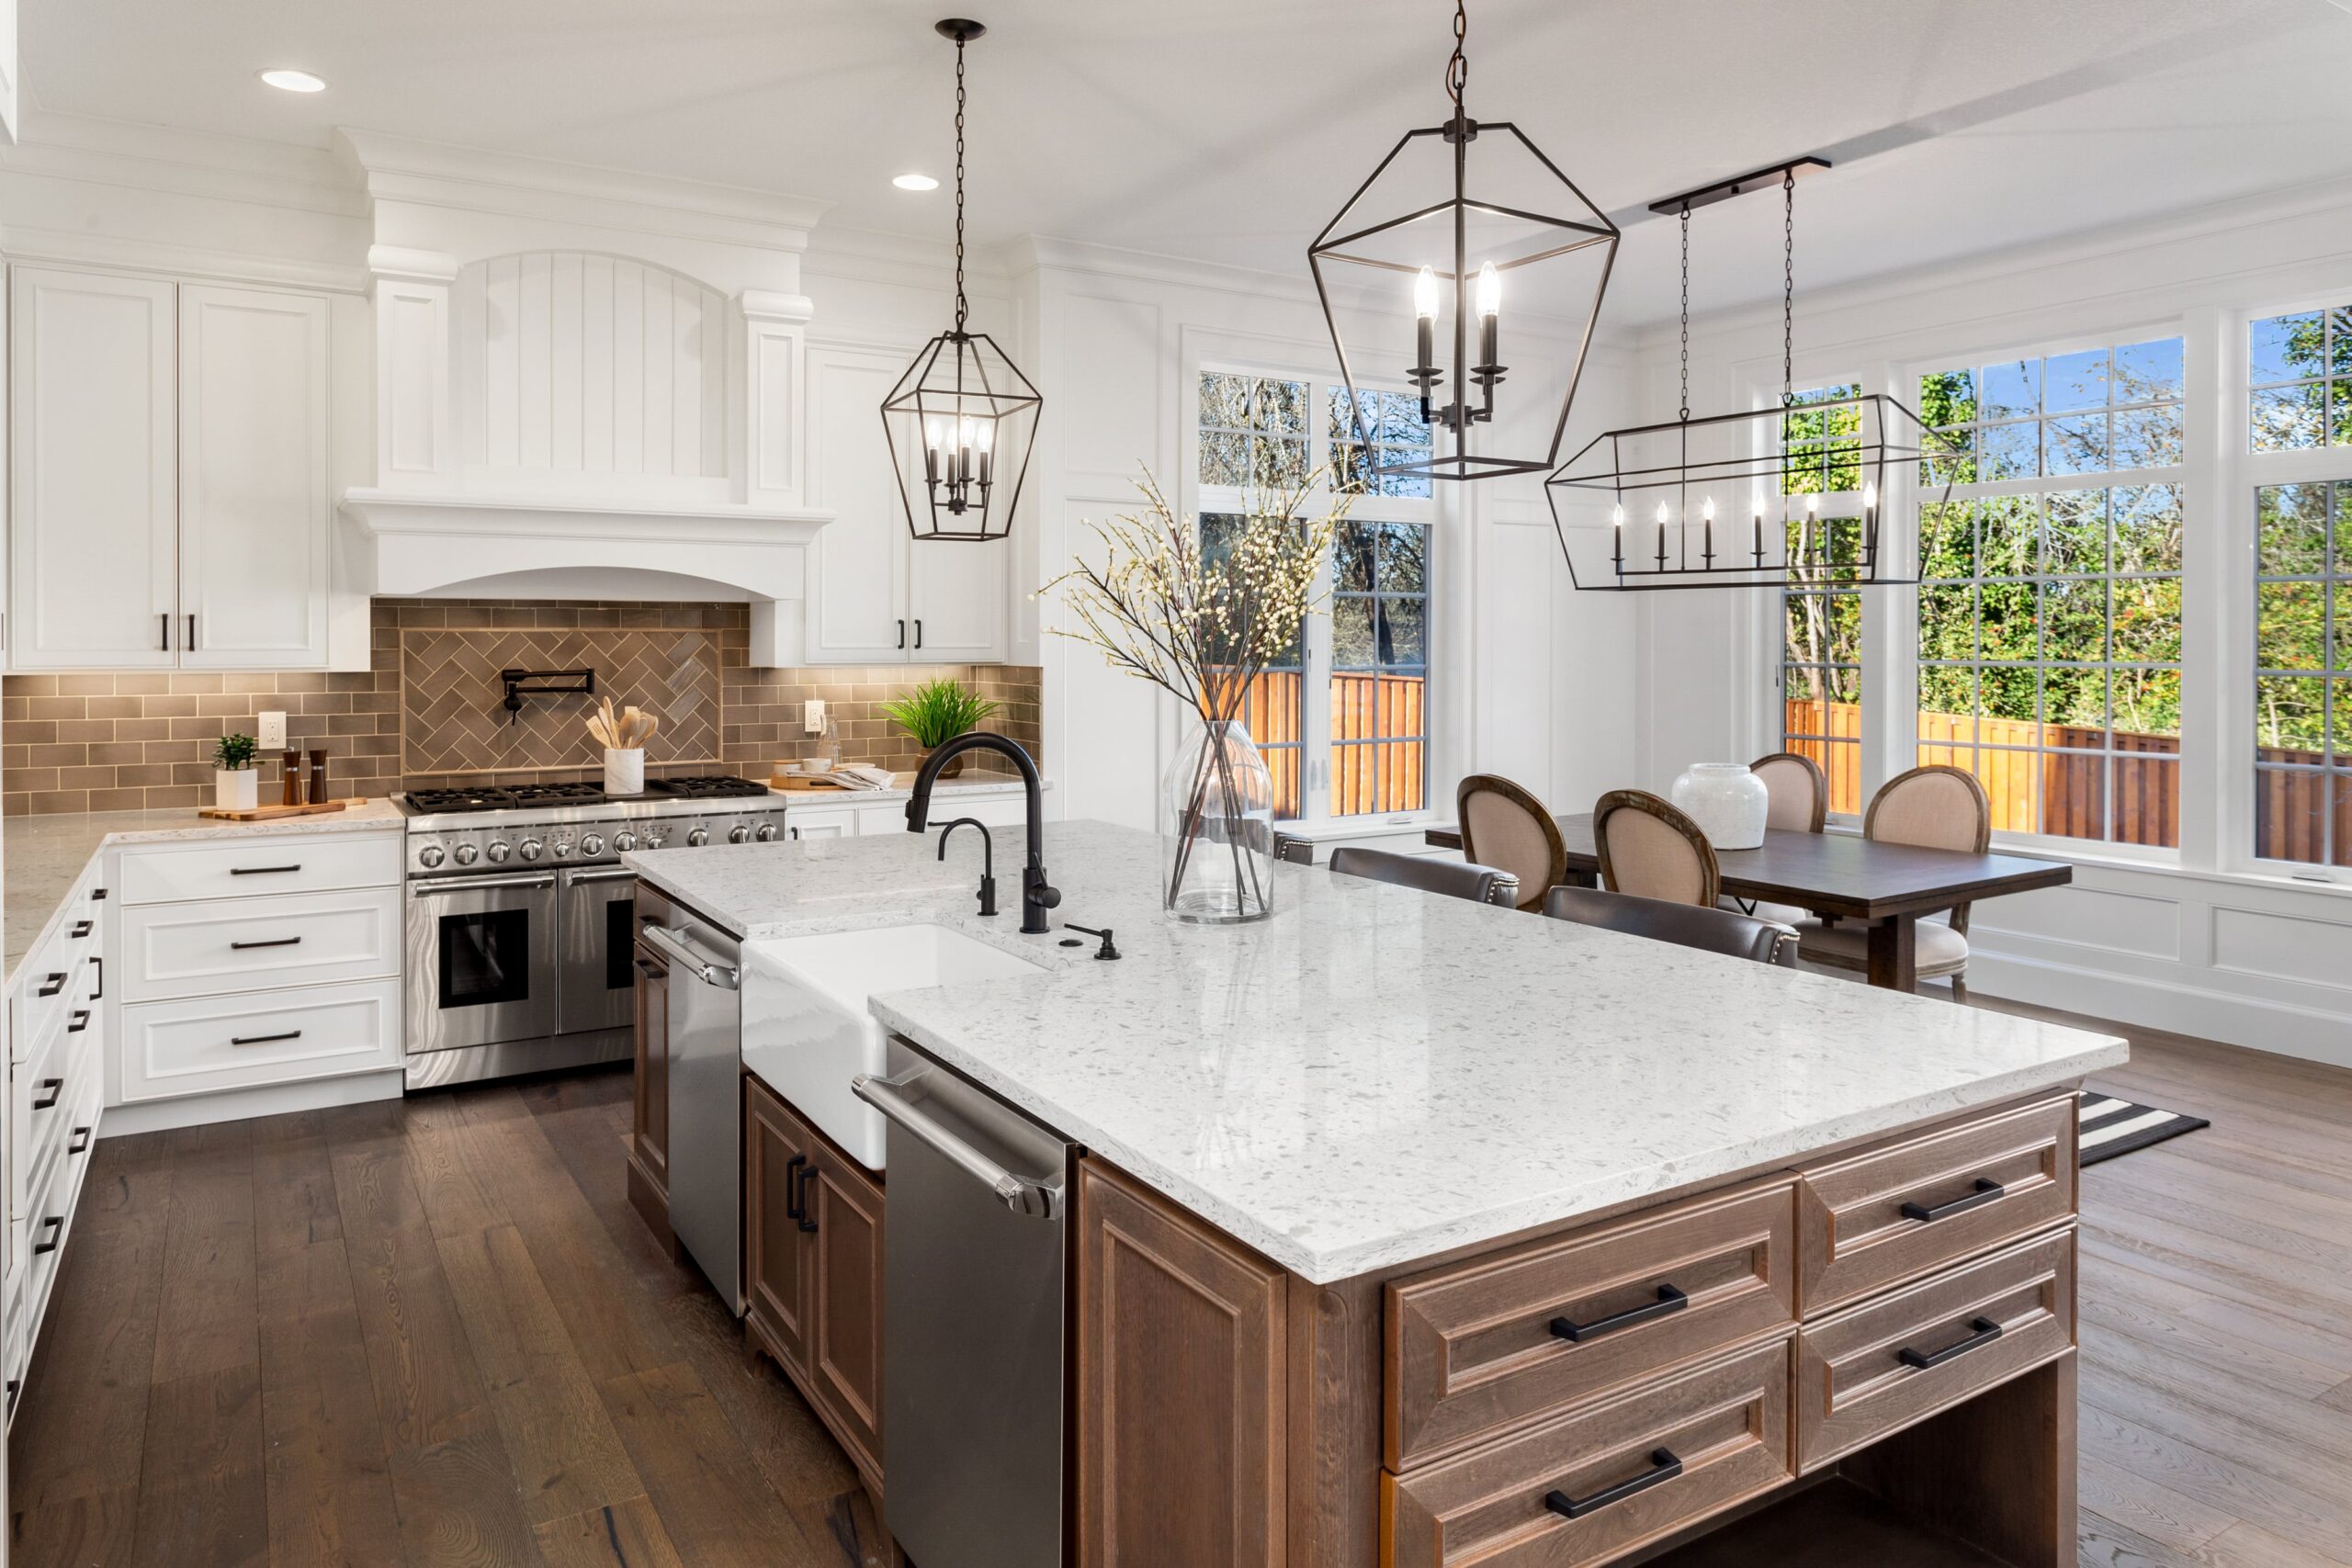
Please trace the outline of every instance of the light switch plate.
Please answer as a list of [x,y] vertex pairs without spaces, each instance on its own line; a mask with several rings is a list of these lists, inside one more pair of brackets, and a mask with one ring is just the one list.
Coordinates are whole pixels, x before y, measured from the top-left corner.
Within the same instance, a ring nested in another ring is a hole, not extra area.
[[808,699],[804,705],[804,732],[811,735],[821,734],[825,725],[825,703],[823,699]]
[[283,750],[287,744],[287,714],[283,711],[262,711],[257,716],[258,733],[256,739],[259,749],[266,750]]

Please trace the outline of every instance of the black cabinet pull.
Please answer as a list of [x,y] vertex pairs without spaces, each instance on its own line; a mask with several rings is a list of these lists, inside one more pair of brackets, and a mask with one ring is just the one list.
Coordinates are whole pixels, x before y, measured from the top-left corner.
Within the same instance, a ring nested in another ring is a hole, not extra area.
[[102,901],[107,897],[107,891],[105,887],[101,886],[93,889],[88,897],[94,901]]
[[229,874],[234,876],[299,873],[303,868],[300,863],[288,864],[251,867],[232,867]]
[[898,649],[903,651],[907,647],[907,621],[900,618],[897,623],[898,628]]
[[70,1144],[67,1151],[69,1155],[79,1155],[86,1151],[90,1145],[93,1129],[88,1126],[81,1126],[74,1129],[73,1135],[74,1141]]
[[922,618],[917,618],[913,621],[914,632],[914,647],[917,650],[923,647],[922,624]]
[[93,954],[90,961],[94,967],[96,976],[94,990],[88,999],[96,1001],[103,998],[105,979],[105,957],[101,954]]
[[55,1251],[62,1242],[62,1231],[64,1222],[62,1216],[49,1216],[41,1222],[41,1229],[48,1232],[48,1239],[35,1243],[30,1250],[35,1256]]
[[1657,1288],[1657,1299],[1651,1303],[1585,1324],[1578,1324],[1565,1316],[1552,1318],[1549,1327],[1554,1336],[1577,1344],[1678,1313],[1689,1306],[1688,1295],[1668,1283]]
[[233,941],[229,944],[232,951],[272,948],[297,945],[303,940],[298,935],[277,939],[242,941]]
[[819,1173],[812,1161],[801,1174],[802,1183],[797,1217],[800,1230],[807,1233],[815,1233],[819,1228],[809,1200],[809,1191]]
[[795,1155],[786,1161],[786,1216],[797,1222],[804,1221],[798,1200],[799,1169],[808,1163],[806,1156]]
[[69,1033],[84,1032],[88,1025],[91,1015],[87,1009],[75,1009],[70,1015],[70,1021],[65,1030]]
[[73,939],[78,940],[87,938],[94,930],[94,921],[84,919],[75,923],[71,930],[70,934]]
[[171,613],[166,611],[159,613],[160,626],[160,639],[159,651],[171,652]]
[[1652,1469],[1634,1478],[1611,1485],[1579,1500],[1558,1490],[1548,1492],[1544,1501],[1547,1509],[1573,1520],[1629,1498],[1682,1475],[1684,1462],[1668,1448],[1654,1449],[1650,1456]]
[[38,990],[38,996],[43,998],[57,996],[64,987],[68,976],[62,972],[52,972],[45,976],[43,983]]
[[1923,1223],[1932,1223],[1999,1200],[2006,1195],[2005,1187],[1999,1182],[1984,1178],[1976,1178],[1972,1194],[1932,1207],[1907,1201],[1901,1205],[1901,1213],[1905,1218]]
[[1972,1321],[1970,1336],[1939,1350],[1926,1353],[1906,1346],[1898,1352],[1898,1359],[1904,1365],[1919,1370],[1931,1370],[2000,1338],[2004,1331],[2000,1323],[1980,1316]]
[[187,634],[186,650],[192,652],[198,649],[197,614],[191,613],[187,615]]
[[258,1043],[281,1042],[301,1038],[302,1032],[300,1029],[274,1033],[246,1037],[232,1037],[229,1042],[233,1047]]
[[660,981],[664,976],[665,972],[660,964],[639,955],[632,960],[637,972],[650,980]]
[[52,1108],[57,1104],[62,1093],[63,1078],[44,1078],[38,1080],[38,1088],[48,1091],[47,1098],[34,1100],[29,1108],[34,1111],[42,1111]]

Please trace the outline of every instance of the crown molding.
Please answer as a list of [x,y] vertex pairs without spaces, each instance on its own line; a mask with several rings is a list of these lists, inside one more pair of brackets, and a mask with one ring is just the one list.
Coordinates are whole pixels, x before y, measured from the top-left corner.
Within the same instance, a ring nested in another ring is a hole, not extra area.
[[363,221],[368,213],[365,193],[328,150],[68,114],[40,112],[28,116],[17,144],[0,149],[0,171],[177,196],[192,196]]
[[334,131],[334,152],[349,167],[372,199],[521,217],[797,253],[803,250],[828,205],[822,201],[739,186],[498,152],[351,128]]
[[364,266],[255,254],[76,231],[60,231],[12,224],[0,226],[0,254],[9,261],[93,267],[198,280],[364,295],[368,286],[368,271]]

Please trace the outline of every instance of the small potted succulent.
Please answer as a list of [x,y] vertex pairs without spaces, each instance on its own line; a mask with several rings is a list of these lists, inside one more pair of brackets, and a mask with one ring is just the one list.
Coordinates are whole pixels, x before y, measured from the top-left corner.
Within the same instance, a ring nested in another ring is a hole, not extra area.
[[239,732],[223,735],[215,745],[215,808],[221,810],[252,810],[257,807],[257,743],[254,738]]
[[[950,677],[922,682],[910,692],[883,704],[882,712],[905,730],[923,748],[925,761],[939,746],[968,731],[997,711],[997,704],[976,694]],[[959,755],[943,769],[940,777],[955,777],[962,772],[967,758]]]

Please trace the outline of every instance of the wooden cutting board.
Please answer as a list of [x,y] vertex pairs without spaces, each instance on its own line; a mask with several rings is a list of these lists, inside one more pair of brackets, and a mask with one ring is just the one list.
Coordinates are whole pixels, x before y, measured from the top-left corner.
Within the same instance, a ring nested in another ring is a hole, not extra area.
[[200,808],[198,814],[202,818],[245,822],[262,821],[341,811],[365,802],[354,799],[340,799],[312,804],[291,806],[279,805],[261,806],[249,809]]

